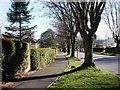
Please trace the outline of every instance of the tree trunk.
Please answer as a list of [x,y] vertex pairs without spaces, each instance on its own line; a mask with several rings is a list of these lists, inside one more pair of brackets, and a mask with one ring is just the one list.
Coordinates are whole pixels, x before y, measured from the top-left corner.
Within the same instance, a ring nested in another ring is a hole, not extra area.
[[21,40],[21,22],[19,27],[20,31],[20,42]]
[[118,40],[116,44],[116,48],[114,54],[116,54],[120,53],[120,41]]
[[120,46],[120,42],[118,41],[117,40],[116,47],[117,48],[119,48]]
[[84,63],[81,65],[85,68],[90,67],[92,66],[96,66],[95,65],[93,61],[93,50],[92,46],[93,42],[92,38],[88,38],[88,37],[85,39],[83,39],[84,47],[85,56]]
[[20,35],[19,38],[21,42],[21,36],[22,38],[21,33],[21,14],[19,12],[19,33]]
[[66,52],[66,48],[64,44],[62,47],[62,52],[66,53],[64,52]]
[[67,46],[67,55],[71,54],[70,53],[70,41],[68,39]]
[[75,55],[75,36],[73,34],[71,39],[72,39],[71,43],[72,41],[72,46],[71,53],[71,57],[74,57]]

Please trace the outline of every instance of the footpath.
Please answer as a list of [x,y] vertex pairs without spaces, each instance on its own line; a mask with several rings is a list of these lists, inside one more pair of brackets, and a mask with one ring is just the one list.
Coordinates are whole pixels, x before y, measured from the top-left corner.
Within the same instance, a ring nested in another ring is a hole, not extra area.
[[21,79],[15,82],[16,86],[13,88],[30,88],[28,89],[33,88],[47,88],[55,79],[56,81],[56,79],[60,73],[62,73],[65,68],[66,68],[68,64],[68,60],[65,58],[63,54],[58,54],[56,57],[55,61],[56,62],[52,63],[39,71],[36,72],[29,75],[28,76]]

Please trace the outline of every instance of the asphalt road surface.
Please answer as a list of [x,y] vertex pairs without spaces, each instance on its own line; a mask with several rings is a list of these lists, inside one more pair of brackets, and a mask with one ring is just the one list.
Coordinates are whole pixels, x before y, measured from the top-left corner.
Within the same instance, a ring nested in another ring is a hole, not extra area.
[[[100,55],[94,54],[93,57],[93,59],[96,65],[101,68],[110,72],[119,76],[120,78],[120,56],[112,56]],[[77,52],[75,52],[75,56],[77,57],[78,56],[79,59],[80,57],[80,60],[84,60],[84,53],[79,52],[78,55]]]

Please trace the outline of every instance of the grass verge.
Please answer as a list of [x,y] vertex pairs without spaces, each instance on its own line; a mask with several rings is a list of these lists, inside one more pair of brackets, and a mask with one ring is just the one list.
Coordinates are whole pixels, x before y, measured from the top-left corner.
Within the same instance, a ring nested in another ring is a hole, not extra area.
[[[72,73],[61,76],[56,80],[54,82],[49,88],[82,88],[80,89],[87,88],[96,89],[101,88],[99,89],[104,88],[118,88],[120,83],[120,78],[119,78],[116,76],[106,71],[100,69],[96,67],[97,68],[90,67],[90,68],[74,72],[75,73]],[[63,71],[65,72],[69,71],[80,66],[82,63],[83,62],[77,59],[78,58],[72,57],[72,58],[68,56],[66,56],[69,60],[69,66]]]

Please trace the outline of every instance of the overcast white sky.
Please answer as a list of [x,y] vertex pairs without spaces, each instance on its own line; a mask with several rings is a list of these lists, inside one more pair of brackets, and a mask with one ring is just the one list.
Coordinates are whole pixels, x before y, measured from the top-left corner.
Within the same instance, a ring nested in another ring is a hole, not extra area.
[[[35,16],[34,20],[31,21],[31,26],[38,25],[36,29],[34,30],[38,32],[35,33],[35,38],[38,39],[40,38],[41,33],[45,31],[49,28],[53,29],[51,28],[53,28],[50,24],[52,23],[52,19],[50,19],[50,18],[46,16],[47,17],[40,17],[38,16],[43,16],[43,15],[47,10],[48,9],[43,9],[40,7],[40,3],[36,2],[38,3],[31,3],[30,8],[34,7],[33,13],[32,11],[31,14]],[[6,14],[9,10],[9,9],[11,6],[10,0],[0,0],[0,26],[2,26],[2,32],[6,32],[5,31],[4,27],[8,25],[9,25],[9,24],[7,20],[7,16]],[[111,37],[109,30],[106,25],[102,20],[101,23],[99,25],[97,32],[96,32],[98,39],[104,39],[108,37]]]

